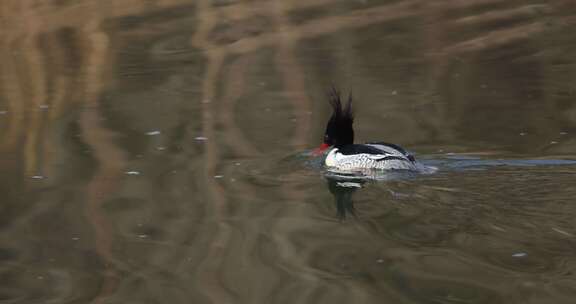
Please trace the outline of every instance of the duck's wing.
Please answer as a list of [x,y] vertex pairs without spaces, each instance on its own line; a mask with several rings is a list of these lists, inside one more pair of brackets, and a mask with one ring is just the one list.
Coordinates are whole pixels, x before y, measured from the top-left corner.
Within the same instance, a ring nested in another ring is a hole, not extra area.
[[409,153],[403,148],[397,145],[383,142],[370,142],[363,145],[369,147],[372,149],[380,151],[379,153],[384,155],[388,158],[392,157],[398,159],[407,160],[412,162],[416,161],[413,155]]
[[370,143],[366,144],[359,144],[347,145],[343,147],[339,148],[338,152],[345,156],[364,157],[362,158],[369,159],[378,161],[387,160],[392,160],[413,161],[413,157],[404,151],[401,147],[394,145],[386,145],[379,143]]

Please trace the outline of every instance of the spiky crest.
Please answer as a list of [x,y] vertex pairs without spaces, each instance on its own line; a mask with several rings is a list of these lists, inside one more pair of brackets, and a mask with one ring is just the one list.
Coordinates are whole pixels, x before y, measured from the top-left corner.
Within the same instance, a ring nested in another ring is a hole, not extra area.
[[333,112],[327,124],[326,130],[324,138],[324,143],[331,146],[341,147],[345,145],[352,144],[354,139],[353,123],[352,94],[348,95],[347,105],[343,107],[341,94],[339,90],[333,86],[328,93],[329,102],[333,108]]
[[342,102],[342,98],[340,90],[333,86],[328,93],[329,102],[333,109],[332,117],[336,118],[337,120],[348,121],[353,122],[354,116],[353,118],[352,99],[352,93],[349,94],[346,105],[347,106],[343,107]]

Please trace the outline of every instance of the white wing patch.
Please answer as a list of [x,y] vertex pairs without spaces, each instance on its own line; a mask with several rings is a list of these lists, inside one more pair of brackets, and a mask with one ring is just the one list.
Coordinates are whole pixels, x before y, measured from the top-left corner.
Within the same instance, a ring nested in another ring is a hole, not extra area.
[[361,155],[368,158],[376,161],[381,160],[387,157],[388,156],[390,156],[390,154],[359,154]]
[[406,154],[401,151],[394,148],[393,147],[381,144],[365,144],[367,145],[375,148],[382,151],[384,155],[385,154],[389,154],[387,155],[392,156],[406,157]]

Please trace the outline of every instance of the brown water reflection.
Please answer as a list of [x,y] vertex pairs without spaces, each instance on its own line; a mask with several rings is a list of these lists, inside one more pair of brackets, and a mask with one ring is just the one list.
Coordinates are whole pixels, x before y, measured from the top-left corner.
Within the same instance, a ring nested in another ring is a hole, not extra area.
[[[0,167],[0,300],[7,303],[451,303],[571,303],[576,295],[575,252],[574,164],[556,165],[556,159],[574,159],[576,144],[576,35],[576,7],[572,1],[479,0],[403,1],[211,1],[207,0],[39,1],[4,0],[0,5]],[[326,88],[334,83],[353,91],[356,97],[357,133],[361,140],[381,139],[402,144],[442,168],[437,175],[368,183],[351,195],[356,214],[339,221],[334,200],[319,169],[310,168],[299,153],[317,144],[329,111],[323,97]],[[500,158],[535,160],[532,166],[489,162]],[[461,155],[481,157],[477,166]]]

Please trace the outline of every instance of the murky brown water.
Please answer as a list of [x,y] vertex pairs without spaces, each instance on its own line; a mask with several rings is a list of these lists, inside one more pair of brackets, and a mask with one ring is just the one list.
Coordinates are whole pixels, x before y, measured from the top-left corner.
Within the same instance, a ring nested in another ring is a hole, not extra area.
[[[574,303],[576,296],[576,89],[576,6],[573,0],[306,1],[110,0],[62,1],[2,0],[0,8],[0,303],[535,303]],[[324,93],[332,83],[356,96],[356,132],[360,140],[384,140],[401,144],[441,170],[431,175],[366,183],[353,194],[328,182],[317,165],[302,154],[319,143],[329,111]]]

